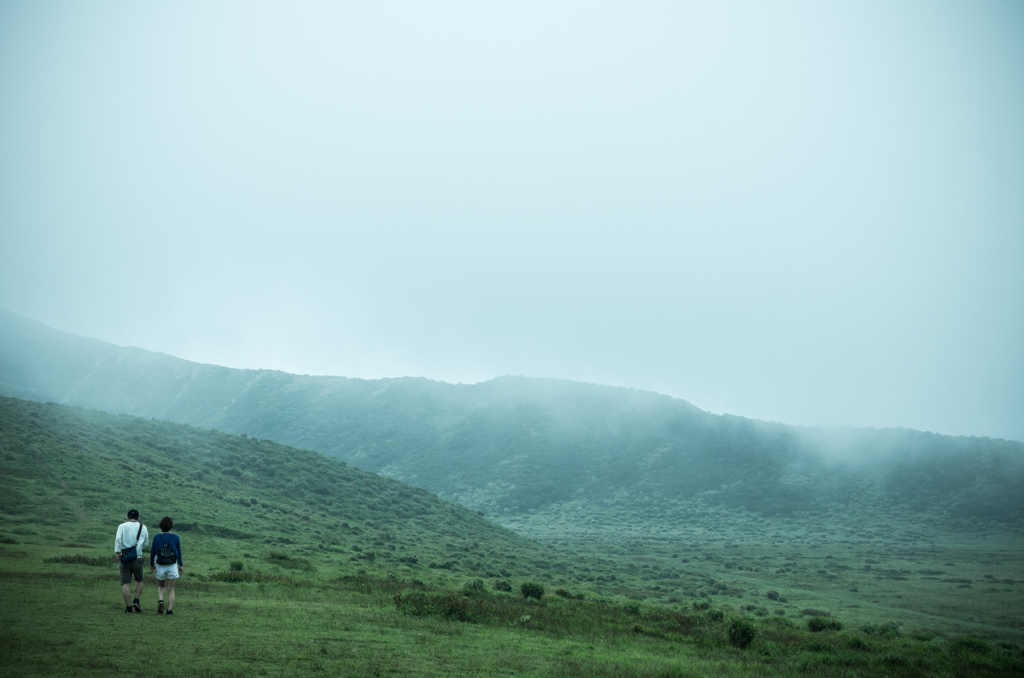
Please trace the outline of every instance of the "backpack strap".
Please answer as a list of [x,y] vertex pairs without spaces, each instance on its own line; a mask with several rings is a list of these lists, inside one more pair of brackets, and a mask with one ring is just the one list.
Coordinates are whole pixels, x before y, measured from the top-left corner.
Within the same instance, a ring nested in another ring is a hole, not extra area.
[[143,526],[140,521],[140,525],[137,533],[135,545],[134,543],[132,548],[134,548],[138,543],[139,539],[141,535],[141,531]]

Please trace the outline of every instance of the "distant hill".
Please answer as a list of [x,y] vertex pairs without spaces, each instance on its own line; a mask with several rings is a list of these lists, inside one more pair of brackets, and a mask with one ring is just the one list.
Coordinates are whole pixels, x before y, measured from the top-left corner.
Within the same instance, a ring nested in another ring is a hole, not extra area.
[[295,375],[276,371],[242,370],[200,364],[135,348],[123,348],[57,331],[8,312],[0,310],[0,394],[170,420],[251,435],[309,449],[427,489],[510,525],[542,513],[570,528],[613,517],[651,525],[688,521],[718,507],[752,511],[765,516],[800,516],[859,507],[885,511],[925,512],[946,522],[995,520],[1017,527],[1024,525],[1024,443],[971,437],[952,437],[901,429],[809,429],[707,413],[682,400],[648,392],[546,379],[504,377],[473,385],[455,385],[415,378],[371,380]]

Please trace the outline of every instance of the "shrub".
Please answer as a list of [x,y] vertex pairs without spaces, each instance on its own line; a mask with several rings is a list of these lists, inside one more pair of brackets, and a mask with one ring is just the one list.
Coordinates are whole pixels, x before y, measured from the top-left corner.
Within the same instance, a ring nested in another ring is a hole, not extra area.
[[647,636],[660,638],[664,638],[665,636],[664,632],[646,627],[639,624],[635,624],[633,628],[634,633],[636,633]]
[[[316,570],[311,562],[304,558],[294,557],[282,552],[273,551],[265,558],[271,563],[287,569],[310,571]],[[366,558],[372,562],[373,558]]]
[[867,642],[859,636],[851,636],[848,640],[848,647],[855,649],[866,649],[869,647]]
[[520,592],[524,599],[534,598],[540,601],[545,592],[543,585],[537,582],[531,581],[523,581],[520,586]]
[[815,633],[827,630],[833,630],[838,631],[842,629],[842,624],[838,620],[830,619],[820,616],[815,616],[807,621],[807,627],[810,632]]
[[555,590],[555,594],[566,599],[573,600],[582,600],[586,597],[584,593],[575,593],[564,588],[560,588]]
[[990,652],[992,648],[987,642],[973,638],[961,638],[952,642],[949,647],[949,651],[956,654],[965,653],[986,654]]
[[693,602],[693,609],[700,611],[705,610],[709,610],[710,604],[706,602]]
[[498,580],[493,585],[494,590],[505,592],[509,592],[513,591],[513,587],[510,583],[504,580]]
[[808,616],[823,617],[829,617],[831,616],[830,612],[822,610],[811,608],[806,608],[801,611],[801,614]]
[[0,544],[18,544],[19,542],[15,539],[11,537],[7,536],[0,536]]
[[641,606],[637,603],[628,603],[623,606],[623,610],[628,613],[634,615],[638,616],[642,614]]
[[728,639],[730,644],[741,649],[747,649],[752,643],[758,632],[757,627],[747,619],[739,618],[732,618],[728,626]]
[[466,583],[463,587],[463,595],[470,596],[479,595],[485,593],[485,584],[482,579],[478,578]]
[[894,639],[899,638],[902,634],[899,628],[900,624],[893,621],[881,624],[865,624],[859,629],[863,634],[890,639]]
[[396,594],[393,599],[398,610],[406,614],[417,616],[438,616],[452,620],[468,622],[481,621],[485,618],[484,612],[479,606],[479,602],[469,601],[466,597],[449,594],[434,595],[423,593],[409,593],[404,596],[400,594]]
[[229,565],[229,571],[236,572],[242,572],[244,567],[243,561],[231,561]]
[[765,597],[771,600],[775,601],[779,600],[780,595],[777,591],[773,590],[769,590],[765,595]]

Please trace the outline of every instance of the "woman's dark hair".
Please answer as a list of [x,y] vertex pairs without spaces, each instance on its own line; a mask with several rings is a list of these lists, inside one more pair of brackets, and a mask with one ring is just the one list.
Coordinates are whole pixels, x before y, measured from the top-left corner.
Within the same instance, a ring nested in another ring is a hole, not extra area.
[[166,516],[161,519],[159,526],[163,532],[169,532],[173,527],[173,521],[170,517]]

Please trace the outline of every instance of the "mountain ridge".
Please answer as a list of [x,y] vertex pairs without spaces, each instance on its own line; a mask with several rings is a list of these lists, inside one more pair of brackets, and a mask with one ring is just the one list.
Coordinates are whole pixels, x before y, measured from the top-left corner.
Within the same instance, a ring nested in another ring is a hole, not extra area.
[[989,519],[1018,523],[1024,513],[1024,444],[1000,439],[946,436],[907,429],[808,428],[705,412],[685,401],[652,392],[558,380],[506,376],[475,384],[449,384],[415,376],[376,380],[290,374],[273,370],[242,370],[196,363],[135,348],[123,348],[57,331],[4,311],[0,315],[0,393],[184,423],[269,438],[286,445],[310,449],[435,492],[503,522],[555,507],[586,506],[585,514],[630,515],[650,521],[677,521],[711,506],[742,508],[768,516],[823,511],[854,504]]

